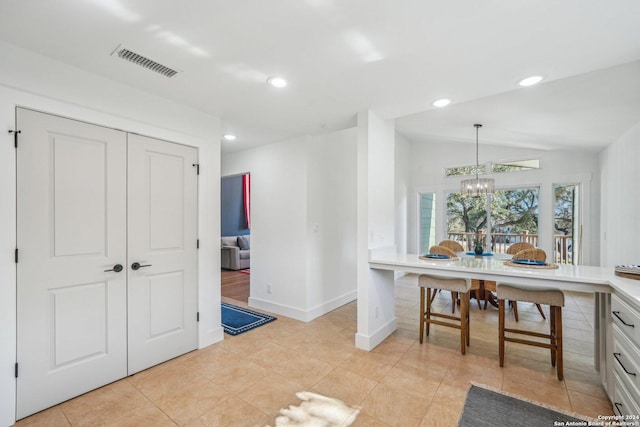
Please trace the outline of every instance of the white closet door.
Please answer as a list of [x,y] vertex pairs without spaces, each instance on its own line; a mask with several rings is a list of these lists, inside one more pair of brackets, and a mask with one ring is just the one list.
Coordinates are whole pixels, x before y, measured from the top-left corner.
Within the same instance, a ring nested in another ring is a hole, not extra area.
[[[127,341],[126,302],[126,136],[123,132],[19,108],[16,113],[18,127],[21,131],[17,153],[17,238],[19,253],[17,268],[17,360],[19,364],[19,375],[17,379],[17,415],[18,419],[126,376]],[[110,271],[118,263],[125,269],[120,272]]]
[[[137,135],[129,134],[128,200],[128,311],[129,375],[197,348],[197,170],[194,166],[197,162],[197,149]],[[135,269],[134,263],[138,263],[140,267]]]

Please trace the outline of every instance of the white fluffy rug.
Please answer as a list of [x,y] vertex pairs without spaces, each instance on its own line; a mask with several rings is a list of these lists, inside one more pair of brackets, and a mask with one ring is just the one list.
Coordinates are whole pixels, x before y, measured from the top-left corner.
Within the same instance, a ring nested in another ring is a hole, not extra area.
[[304,391],[295,394],[297,397],[303,401],[298,407],[292,405],[287,408],[279,410],[281,415],[276,418],[275,423],[275,427],[291,427],[295,426],[316,427],[345,427],[350,425],[354,422],[360,411],[359,409],[349,407],[343,402],[339,400],[314,393]]

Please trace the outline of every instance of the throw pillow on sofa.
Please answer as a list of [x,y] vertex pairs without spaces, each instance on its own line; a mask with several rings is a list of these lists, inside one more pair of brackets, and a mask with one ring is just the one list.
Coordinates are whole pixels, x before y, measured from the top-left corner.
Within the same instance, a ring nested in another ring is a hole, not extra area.
[[241,250],[246,250],[250,249],[249,237],[247,236],[238,236],[237,239],[238,246],[239,246]]

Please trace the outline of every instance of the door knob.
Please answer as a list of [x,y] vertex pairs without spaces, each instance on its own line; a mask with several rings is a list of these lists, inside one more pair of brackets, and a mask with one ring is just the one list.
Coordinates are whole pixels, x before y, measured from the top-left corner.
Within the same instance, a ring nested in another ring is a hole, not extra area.
[[137,270],[141,268],[148,267],[152,266],[150,265],[152,264],[142,265],[137,262],[133,262],[131,266],[132,270]]
[[123,270],[123,266],[120,264],[115,264],[112,269],[104,270],[106,272],[114,271],[114,272],[118,273],[122,271]]

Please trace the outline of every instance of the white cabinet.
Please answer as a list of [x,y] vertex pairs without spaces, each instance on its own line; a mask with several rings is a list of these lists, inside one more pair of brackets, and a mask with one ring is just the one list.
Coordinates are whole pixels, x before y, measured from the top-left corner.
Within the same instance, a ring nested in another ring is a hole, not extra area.
[[635,415],[640,414],[640,309],[625,300],[621,296],[614,294],[611,301],[611,318],[613,334],[613,344],[608,359],[611,365],[608,369],[614,379],[614,390],[611,394],[616,415]]

